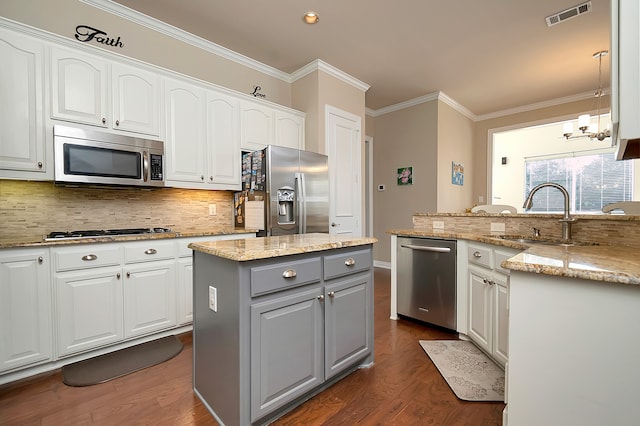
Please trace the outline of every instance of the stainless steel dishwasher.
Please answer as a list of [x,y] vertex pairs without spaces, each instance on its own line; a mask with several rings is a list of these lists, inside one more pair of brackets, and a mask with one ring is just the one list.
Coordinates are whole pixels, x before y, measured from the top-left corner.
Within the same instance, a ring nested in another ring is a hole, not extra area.
[[397,308],[398,314],[423,321],[453,330],[456,330],[456,241],[443,239],[397,237]]

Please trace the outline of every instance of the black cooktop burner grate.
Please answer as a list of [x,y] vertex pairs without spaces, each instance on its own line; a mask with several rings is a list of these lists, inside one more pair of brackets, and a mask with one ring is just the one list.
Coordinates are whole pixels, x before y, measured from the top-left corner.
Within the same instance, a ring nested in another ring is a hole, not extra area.
[[80,238],[84,238],[107,237],[112,236],[135,235],[172,232],[170,228],[162,228],[158,227],[156,228],[128,228],[118,229],[96,230],[57,231],[50,232],[45,238],[45,240],[58,240]]

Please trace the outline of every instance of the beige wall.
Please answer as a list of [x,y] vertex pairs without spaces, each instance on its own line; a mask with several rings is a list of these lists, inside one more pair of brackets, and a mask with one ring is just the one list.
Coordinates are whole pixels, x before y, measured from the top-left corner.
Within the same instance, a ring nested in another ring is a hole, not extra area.
[[320,148],[320,139],[319,120],[320,114],[319,89],[318,76],[319,72],[315,71],[292,83],[292,108],[306,112],[305,125],[305,149],[314,152],[323,152]]
[[231,89],[246,94],[250,93],[254,85],[260,85],[267,100],[286,106],[291,106],[291,88],[289,83],[205,51],[125,19],[75,0],[1,0],[0,5],[0,16],[64,37],[85,48],[90,47],[98,55],[103,47],[96,44],[77,42],[74,37],[76,25],[88,25],[102,30],[114,37],[120,36],[124,48],[105,47],[104,50],[168,69]]
[[[367,119],[367,134],[371,136],[370,129],[374,129],[373,178],[374,189],[373,194],[373,209],[374,235],[379,241],[374,247],[374,260],[390,262],[390,235],[386,234],[386,230],[394,228],[412,228],[412,215],[417,212],[435,212],[437,208],[437,136],[438,101],[432,101]],[[396,179],[397,168],[413,166],[413,185],[399,186]],[[377,191],[377,185],[385,184],[385,191]]]
[[[437,212],[463,212],[472,205],[473,184],[472,177],[473,167],[473,135],[474,125],[473,121],[440,100],[438,106],[438,124],[437,128],[438,160]],[[464,181],[462,186],[452,184],[452,161],[464,165]]]

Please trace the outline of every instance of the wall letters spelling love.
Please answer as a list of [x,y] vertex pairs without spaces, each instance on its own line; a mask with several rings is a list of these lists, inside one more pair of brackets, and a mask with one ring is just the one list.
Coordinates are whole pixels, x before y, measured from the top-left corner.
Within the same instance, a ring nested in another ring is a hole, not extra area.
[[266,94],[260,93],[261,87],[261,86],[255,85],[252,93],[249,93],[255,97],[264,98],[266,98]]
[[80,25],[76,27],[75,38],[81,42],[90,42],[93,40],[98,43],[109,46],[123,48],[124,44],[120,40],[119,35],[116,39],[108,37],[107,33],[98,29],[88,26],[84,25]]

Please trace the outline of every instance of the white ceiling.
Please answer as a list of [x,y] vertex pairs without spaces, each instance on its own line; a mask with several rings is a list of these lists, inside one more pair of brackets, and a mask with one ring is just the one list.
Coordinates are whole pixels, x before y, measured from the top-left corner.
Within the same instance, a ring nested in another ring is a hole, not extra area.
[[[375,110],[440,91],[478,116],[595,91],[598,85],[598,61],[591,56],[594,52],[610,49],[610,0],[591,0],[592,11],[548,28],[545,17],[583,2],[579,0],[180,0],[116,0],[121,4],[287,73],[291,73],[313,61],[319,59],[371,86],[366,95],[366,107]],[[310,10],[317,12],[321,22],[312,26],[302,23],[302,14]],[[603,61],[603,86],[609,87],[609,55]]]

